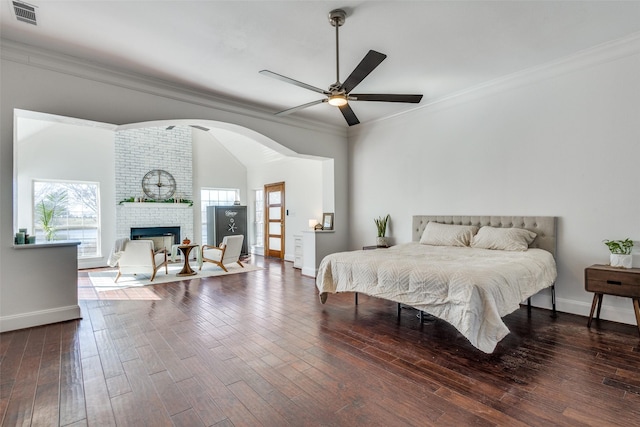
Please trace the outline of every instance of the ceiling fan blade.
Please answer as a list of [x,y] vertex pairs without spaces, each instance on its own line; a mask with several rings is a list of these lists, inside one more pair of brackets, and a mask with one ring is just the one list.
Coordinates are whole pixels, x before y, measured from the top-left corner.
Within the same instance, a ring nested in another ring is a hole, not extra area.
[[324,90],[290,78],[268,70],[262,70],[258,72],[263,75],[277,79],[300,87],[320,93],[325,95],[329,95],[328,91]]
[[352,90],[366,77],[386,58],[386,55],[372,50],[370,50],[345,81],[340,88],[344,89],[347,94]]
[[311,106],[326,102],[329,101],[326,99],[322,99],[314,101],[304,104],[285,110],[275,113],[275,115],[286,115]]
[[366,101],[396,102],[409,103],[419,103],[424,95],[414,95],[392,94],[349,94],[349,100]]
[[350,126],[356,125],[360,123],[357,117],[349,105],[349,103],[339,108],[348,124]]

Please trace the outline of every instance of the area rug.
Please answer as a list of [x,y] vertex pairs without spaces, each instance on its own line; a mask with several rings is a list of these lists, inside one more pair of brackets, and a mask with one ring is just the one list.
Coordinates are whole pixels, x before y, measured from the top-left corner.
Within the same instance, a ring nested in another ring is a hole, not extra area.
[[224,266],[229,270],[225,273],[221,268],[211,263],[204,263],[201,271],[196,265],[192,265],[192,269],[198,273],[192,276],[183,276],[179,277],[175,275],[182,269],[182,263],[173,263],[168,266],[168,274],[165,274],[165,269],[161,268],[151,283],[149,274],[123,274],[116,283],[117,269],[110,270],[94,271],[89,272],[88,275],[95,290],[99,292],[126,288],[160,284],[178,281],[233,274],[244,273],[253,271],[262,270],[262,268],[249,264],[244,264],[244,269],[236,263]]

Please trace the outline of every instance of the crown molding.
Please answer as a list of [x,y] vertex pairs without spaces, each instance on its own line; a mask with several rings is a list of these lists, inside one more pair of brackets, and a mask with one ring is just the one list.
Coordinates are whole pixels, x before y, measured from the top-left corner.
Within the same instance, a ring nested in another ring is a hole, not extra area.
[[[381,122],[396,119],[401,116],[414,114],[423,110],[432,110],[438,108],[447,108],[453,105],[464,103],[479,99],[493,94],[510,90],[544,80],[556,77],[579,70],[631,56],[640,54],[640,33],[635,33],[626,37],[601,44],[578,52],[566,57],[504,76],[427,102],[410,110],[373,120],[367,123]],[[356,135],[360,129],[354,129],[349,131],[349,135]]]
[[101,63],[93,62],[28,45],[8,39],[0,39],[0,57],[5,60],[39,68],[148,94],[217,110],[222,112],[298,128],[331,134],[342,137],[346,137],[346,127],[328,124],[308,119],[274,116],[273,112],[261,106],[221,97],[213,93],[195,89],[187,86],[109,66]]
[[225,98],[182,85],[93,62],[49,51],[7,39],[0,39],[0,55],[2,59],[103,83],[217,110],[223,112],[298,128],[332,134],[338,136],[357,134],[369,124],[388,121],[418,112],[472,101],[496,93],[512,89],[632,55],[640,53],[640,33],[635,33],[629,36],[592,47],[561,59],[517,72],[429,101],[414,108],[363,123],[364,126],[347,128],[304,118],[295,118],[274,116],[271,111],[259,106]]

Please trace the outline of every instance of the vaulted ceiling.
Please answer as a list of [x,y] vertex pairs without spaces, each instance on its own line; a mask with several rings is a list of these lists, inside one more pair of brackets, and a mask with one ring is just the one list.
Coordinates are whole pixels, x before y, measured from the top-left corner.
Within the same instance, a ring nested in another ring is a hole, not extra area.
[[[79,1],[29,0],[35,10],[37,25],[17,21],[11,0],[0,3],[0,34],[3,38],[163,80],[204,93],[244,103],[275,112],[322,98],[321,94],[260,75],[259,70],[267,69],[325,90],[336,80],[335,31],[328,21],[329,10],[342,7],[347,13],[346,23],[340,29],[340,78],[343,82],[370,49],[389,55],[357,88],[358,93],[424,93],[421,105],[354,101],[350,104],[362,123],[402,112],[511,74],[562,59],[598,45],[640,33],[640,1],[241,1]],[[291,114],[290,119],[298,117],[347,126],[337,108],[322,103]]]

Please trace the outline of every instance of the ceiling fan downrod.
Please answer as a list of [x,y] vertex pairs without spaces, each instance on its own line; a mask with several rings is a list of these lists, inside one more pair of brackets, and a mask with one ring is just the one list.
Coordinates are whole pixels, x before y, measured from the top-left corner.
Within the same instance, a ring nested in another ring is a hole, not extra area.
[[340,80],[339,69],[339,27],[345,23],[346,17],[346,12],[341,9],[334,9],[329,14],[329,21],[331,25],[335,27],[336,31],[336,83],[331,86],[337,89],[341,86]]

